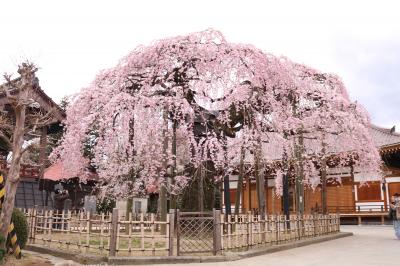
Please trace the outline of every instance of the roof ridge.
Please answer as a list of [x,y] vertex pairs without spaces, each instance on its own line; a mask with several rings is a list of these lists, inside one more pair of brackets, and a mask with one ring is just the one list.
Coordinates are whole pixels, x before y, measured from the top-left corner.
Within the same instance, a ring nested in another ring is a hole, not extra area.
[[379,126],[375,125],[371,123],[370,126],[373,129],[379,131],[388,135],[397,136],[395,137],[400,137],[400,133],[394,132],[390,132],[391,130],[391,128],[386,128]]

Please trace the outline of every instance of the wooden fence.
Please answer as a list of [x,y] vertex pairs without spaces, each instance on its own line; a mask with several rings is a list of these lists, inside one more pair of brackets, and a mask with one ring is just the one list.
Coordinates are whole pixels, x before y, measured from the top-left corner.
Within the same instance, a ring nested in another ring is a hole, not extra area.
[[[180,226],[184,225],[174,211],[167,215],[166,221],[162,221],[158,215],[152,214],[130,214],[126,216],[120,214],[116,208],[111,214],[92,214],[88,212],[73,212],[69,211],[59,212],[50,210],[29,209],[25,210],[28,219],[29,231],[29,243],[42,245],[63,250],[77,251],[82,253],[101,254],[111,256],[164,256],[179,255],[180,248],[185,251],[184,241],[194,244],[198,237],[191,237],[198,234],[192,231],[190,235],[185,236]],[[230,250],[236,250],[249,249],[258,245],[277,245],[282,243],[334,233],[340,231],[340,218],[338,214],[322,215],[305,215],[301,216],[291,215],[287,220],[285,216],[269,215],[263,220],[260,216],[249,213],[237,215],[225,215],[216,210],[211,217],[212,223],[211,233],[201,237],[211,237],[212,249],[209,251],[215,254]],[[191,226],[192,230],[204,230],[204,226]],[[175,239],[181,239],[180,246]],[[192,218],[199,220],[198,215]],[[203,245],[205,240],[201,239]]]
[[[113,214],[92,214],[89,212],[60,212],[48,210],[27,209],[25,212],[27,216],[29,229],[29,243],[43,245],[49,247],[86,253],[103,254],[111,256],[136,256],[159,255],[168,255],[169,245],[169,214],[166,221],[160,221],[159,217],[154,214],[129,214],[127,217],[119,214],[118,209],[114,209]],[[167,230],[160,230],[160,226],[165,226]]]
[[319,215],[291,215],[287,220],[285,215],[267,215],[264,220],[258,215],[248,214],[221,216],[221,230],[222,234],[221,239],[221,250],[244,249],[248,249],[256,245],[277,245],[283,243],[300,240],[313,237],[335,233],[340,231],[340,216],[337,214]]

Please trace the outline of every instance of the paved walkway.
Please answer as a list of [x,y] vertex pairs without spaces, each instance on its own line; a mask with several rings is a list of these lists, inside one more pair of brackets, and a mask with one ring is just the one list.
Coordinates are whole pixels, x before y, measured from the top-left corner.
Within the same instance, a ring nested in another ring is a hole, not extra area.
[[[175,264],[185,266],[236,266],[259,265],[265,266],[269,265],[286,266],[337,266],[353,266],[364,265],[383,266],[387,265],[394,266],[400,266],[400,241],[395,238],[392,226],[341,226],[343,232],[353,232],[354,236],[339,239],[307,246],[260,256],[242,260],[229,262],[193,264]],[[31,254],[35,254],[50,260],[55,265],[59,266],[80,265],[72,262],[46,255],[31,252]],[[169,266],[172,264],[165,264],[164,265]]]
[[257,265],[298,266],[326,266],[330,265],[349,266],[367,265],[382,266],[386,265],[395,266],[400,266],[400,240],[396,239],[392,226],[342,226],[341,230],[345,232],[353,232],[354,236],[293,249],[289,250],[236,261],[205,264],[181,264],[187,266],[193,266],[197,265],[206,266],[216,265],[221,266],[232,266]]

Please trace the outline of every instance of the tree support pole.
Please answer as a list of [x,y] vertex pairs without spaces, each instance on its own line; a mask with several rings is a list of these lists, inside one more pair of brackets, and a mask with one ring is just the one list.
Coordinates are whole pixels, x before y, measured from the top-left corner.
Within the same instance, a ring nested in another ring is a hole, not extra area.
[[[242,194],[243,185],[244,173],[244,164],[245,150],[243,146],[241,149],[240,161],[239,170],[238,183],[236,192],[235,203],[235,215],[238,215],[239,213],[241,196]],[[242,208],[243,210],[243,205]]]

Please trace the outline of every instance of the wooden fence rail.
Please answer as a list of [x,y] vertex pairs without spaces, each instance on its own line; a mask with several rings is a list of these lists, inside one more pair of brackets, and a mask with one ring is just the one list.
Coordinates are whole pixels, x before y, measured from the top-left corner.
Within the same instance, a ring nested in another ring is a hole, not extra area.
[[[171,256],[179,254],[179,248],[183,250],[183,246],[179,247],[176,240],[180,231],[178,227],[182,225],[173,210],[168,214],[166,220],[162,221],[158,215],[152,214],[137,214],[121,215],[116,208],[109,214],[93,214],[89,212],[75,212],[67,211],[63,212],[50,210],[32,209],[24,210],[28,220],[29,232],[29,243],[42,245],[63,250],[112,256]],[[339,232],[340,228],[339,214],[319,215],[291,215],[288,219],[281,215],[269,215],[263,219],[258,215],[251,214],[225,215],[216,209],[211,217],[212,234],[202,234],[206,237],[210,237],[212,245],[211,253],[215,254],[230,250],[249,249],[258,245],[274,245]],[[181,243],[193,243],[196,239],[190,236],[187,240],[183,234]],[[200,226],[194,226],[192,230],[205,230]],[[197,214],[191,219],[201,219]],[[160,230],[164,225],[167,230]]]
[[340,231],[340,216],[337,214],[319,215],[291,215],[287,220],[285,215],[267,215],[263,221],[260,216],[249,213],[250,214],[232,215],[221,215],[221,225],[222,250],[243,249],[247,249],[257,245],[276,245],[280,244],[328,234],[335,233]]
[[[126,217],[118,213],[118,209],[114,209],[113,214],[92,214],[89,212],[74,212],[68,211],[62,212],[50,210],[29,209],[25,211],[28,220],[29,232],[29,243],[42,245],[65,250],[72,250],[86,253],[103,254],[111,256],[167,255],[169,250],[169,214],[166,221],[160,221],[155,214],[141,214],[137,216],[131,214]],[[162,234],[159,227],[164,224],[167,228],[167,234]]]

